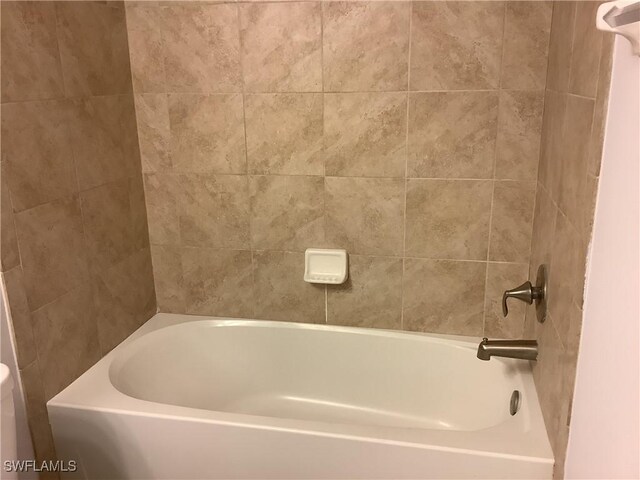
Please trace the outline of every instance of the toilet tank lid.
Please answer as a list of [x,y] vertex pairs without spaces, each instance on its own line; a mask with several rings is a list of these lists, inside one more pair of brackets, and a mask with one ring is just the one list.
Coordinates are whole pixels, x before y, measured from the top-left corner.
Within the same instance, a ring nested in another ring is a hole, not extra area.
[[12,393],[13,383],[11,373],[8,367],[4,364],[0,364],[0,398],[4,399],[4,398]]

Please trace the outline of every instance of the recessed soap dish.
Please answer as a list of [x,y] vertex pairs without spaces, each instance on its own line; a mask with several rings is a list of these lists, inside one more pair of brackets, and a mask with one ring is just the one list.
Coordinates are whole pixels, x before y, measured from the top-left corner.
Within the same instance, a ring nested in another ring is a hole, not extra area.
[[347,254],[346,250],[338,249],[307,249],[305,252],[305,266],[304,281],[309,283],[330,284],[341,284],[345,282],[348,277],[348,267]]

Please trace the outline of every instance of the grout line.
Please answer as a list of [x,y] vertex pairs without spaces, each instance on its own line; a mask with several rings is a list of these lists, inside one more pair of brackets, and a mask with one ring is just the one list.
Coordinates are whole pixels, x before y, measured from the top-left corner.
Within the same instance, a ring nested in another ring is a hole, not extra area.
[[[247,192],[249,203],[249,208],[247,221],[248,229],[248,235],[251,275],[251,284],[253,291],[253,296],[255,299],[256,281],[256,269],[257,269],[253,239],[252,213],[253,205],[251,191],[251,177],[249,174],[249,155],[247,137],[246,112],[246,88],[243,55],[243,40],[240,14],[240,6],[235,4],[236,12],[238,38],[239,46],[238,59],[240,71],[241,83],[241,96],[243,120],[243,134],[245,153],[244,151],[245,161],[245,172],[237,175],[246,177]],[[251,307],[252,318],[256,316],[257,306],[252,300]]]
[[401,307],[400,329],[404,331],[404,308],[405,294],[404,290],[405,280],[406,237],[407,227],[407,203],[408,181],[408,165],[409,149],[410,97],[411,67],[412,33],[413,2],[411,2],[409,8],[408,48],[407,55],[407,90],[406,94],[405,141],[404,151],[405,153],[404,191],[403,218],[403,238],[402,261],[401,288]]
[[[491,242],[493,222],[496,185],[495,181],[496,177],[498,152],[498,141],[495,142],[494,149],[492,181],[492,189],[489,220],[488,231],[487,252],[485,274],[485,280],[483,298],[482,333],[486,337],[487,303],[487,295],[489,279],[489,265],[491,253]],[[507,4],[506,1],[503,8],[503,23],[502,46],[500,69],[498,81],[498,100],[497,123],[500,126],[500,118],[502,102],[501,101],[502,82],[504,71],[505,43],[506,31]]]

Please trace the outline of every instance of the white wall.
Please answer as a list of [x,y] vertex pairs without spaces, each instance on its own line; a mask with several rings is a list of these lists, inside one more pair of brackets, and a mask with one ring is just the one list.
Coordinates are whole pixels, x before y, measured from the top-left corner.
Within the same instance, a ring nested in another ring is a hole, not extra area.
[[640,338],[639,334],[640,316],[640,103],[640,58],[632,55],[630,46],[626,39],[618,37],[615,44],[610,98],[606,127],[602,168],[596,208],[593,238],[587,272],[583,325],[567,457],[565,465],[565,477],[575,479],[640,478],[639,456],[640,402]]

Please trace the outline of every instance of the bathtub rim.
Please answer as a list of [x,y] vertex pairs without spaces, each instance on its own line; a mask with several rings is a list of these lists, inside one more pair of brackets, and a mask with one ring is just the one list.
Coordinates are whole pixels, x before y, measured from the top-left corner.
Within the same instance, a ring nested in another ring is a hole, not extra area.
[[[112,363],[137,339],[151,332],[186,323],[205,321],[223,322],[227,325],[249,325],[259,327],[282,327],[313,330],[328,330],[366,335],[387,336],[401,338],[407,335],[425,337],[436,342],[474,350],[481,339],[474,337],[340,326],[177,314],[158,313],[139,328],[67,387],[46,403],[49,412],[72,409],[193,422],[236,426],[244,428],[265,429],[307,435],[318,435],[367,442],[373,442],[393,445],[524,460],[553,465],[554,458],[546,432],[530,366],[522,362],[516,364],[521,377],[529,424],[526,432],[519,432],[519,441],[513,441],[514,422],[507,422],[485,429],[474,431],[453,431],[355,425],[252,415],[200,409],[160,403],[136,398],[121,392],[111,383],[110,372]],[[506,363],[518,362],[510,359],[491,359]],[[526,421],[521,417],[518,422]]]

